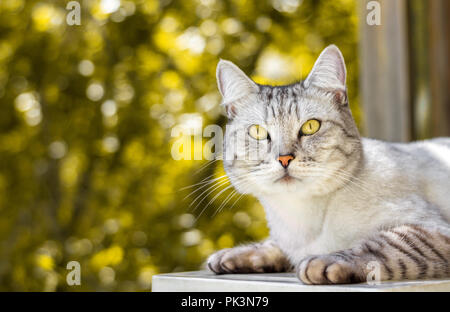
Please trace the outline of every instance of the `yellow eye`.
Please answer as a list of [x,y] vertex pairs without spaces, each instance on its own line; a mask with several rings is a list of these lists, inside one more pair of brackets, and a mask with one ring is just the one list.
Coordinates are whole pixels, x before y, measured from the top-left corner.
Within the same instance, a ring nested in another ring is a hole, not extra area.
[[301,130],[301,134],[304,135],[311,135],[317,132],[320,128],[320,123],[318,120],[312,119],[307,121],[302,125]]
[[255,139],[258,140],[263,140],[267,139],[268,135],[268,134],[267,130],[259,125],[252,125],[249,129],[249,135]]

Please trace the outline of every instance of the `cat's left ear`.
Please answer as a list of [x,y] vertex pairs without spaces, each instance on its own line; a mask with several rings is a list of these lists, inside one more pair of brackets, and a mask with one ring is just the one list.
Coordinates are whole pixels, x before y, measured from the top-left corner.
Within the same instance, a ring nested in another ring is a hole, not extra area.
[[335,92],[338,97],[342,96],[346,97],[346,68],[343,56],[340,50],[334,45],[330,45],[321,53],[309,75],[304,82],[305,87],[313,86],[328,91]]

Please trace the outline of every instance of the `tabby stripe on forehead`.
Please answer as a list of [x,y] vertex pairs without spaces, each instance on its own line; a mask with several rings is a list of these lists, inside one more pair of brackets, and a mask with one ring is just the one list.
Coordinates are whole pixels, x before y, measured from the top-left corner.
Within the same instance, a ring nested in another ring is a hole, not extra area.
[[425,276],[428,269],[428,265],[409,252],[399,245],[395,243],[388,237],[383,233],[381,235],[383,236],[387,244],[396,249],[402,253],[415,262],[419,270],[419,277],[423,277]]
[[286,106],[286,102],[289,97],[290,93],[289,95],[289,90],[284,88],[282,90],[282,103],[283,103],[282,107]]
[[276,114],[275,109],[273,103],[271,106],[273,117],[274,118],[276,118]]
[[295,101],[291,100],[289,108],[288,113],[290,116],[292,114],[292,110],[294,102]]
[[284,103],[284,94],[283,90],[279,90],[277,94],[277,96],[278,106],[277,106],[279,114],[283,114],[283,112],[280,108],[280,107],[284,107],[285,106]]
[[291,89],[291,94],[292,92],[291,96],[295,99],[297,98],[297,94],[295,90],[296,89]]
[[267,93],[267,97],[269,102],[272,100],[273,96],[273,89],[271,88],[267,89],[270,91]]

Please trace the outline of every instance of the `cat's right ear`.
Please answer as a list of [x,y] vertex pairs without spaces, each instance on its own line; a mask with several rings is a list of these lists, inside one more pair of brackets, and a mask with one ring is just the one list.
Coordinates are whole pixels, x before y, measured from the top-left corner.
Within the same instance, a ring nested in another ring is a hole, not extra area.
[[248,95],[258,91],[258,86],[241,70],[234,64],[232,62],[221,59],[217,65],[216,76],[219,90],[223,98],[223,104],[225,107],[229,117],[234,117],[236,114],[235,102],[240,99]]

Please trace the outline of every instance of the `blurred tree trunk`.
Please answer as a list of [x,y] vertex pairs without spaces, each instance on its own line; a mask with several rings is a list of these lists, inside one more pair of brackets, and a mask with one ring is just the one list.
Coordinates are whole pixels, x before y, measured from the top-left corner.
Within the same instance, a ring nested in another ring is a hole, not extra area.
[[410,79],[413,125],[413,139],[425,139],[432,136],[431,127],[431,106],[432,104],[430,87],[430,63],[432,63],[429,56],[429,44],[430,40],[429,35],[429,5],[424,0],[411,0],[408,2],[409,8],[409,40],[410,70],[411,72]]
[[364,123],[365,135],[374,138],[390,141],[407,141],[411,139],[411,112],[409,92],[409,66],[407,32],[407,4],[405,0],[398,0],[394,1],[386,0],[377,1],[381,8],[381,25],[368,25],[366,16],[372,11],[366,7],[370,0],[359,1],[360,29],[360,56],[361,60],[360,73],[362,106],[364,114]]
[[446,0],[435,0],[428,2],[429,6],[430,34],[430,74],[432,107],[431,118],[431,132],[433,136],[450,136],[450,53],[450,42],[449,38],[450,30],[450,1]]
[[362,105],[365,119],[365,135],[389,141],[408,141],[414,139],[423,139],[439,136],[450,136],[450,47],[449,34],[450,2],[446,0],[423,1],[419,0],[377,1],[381,6],[381,25],[368,25],[366,19],[369,12],[367,5],[371,0],[360,1],[360,55],[362,64],[360,72]]

